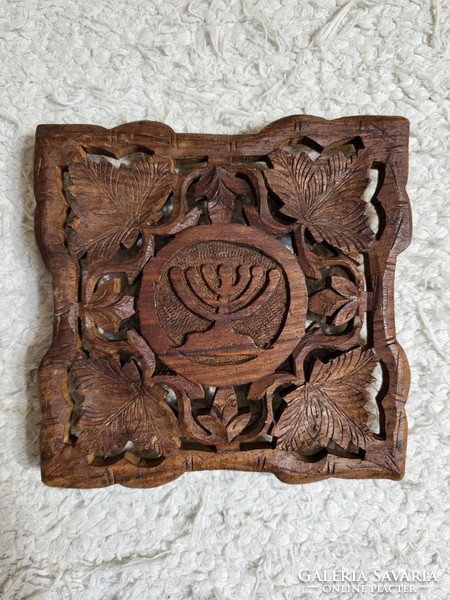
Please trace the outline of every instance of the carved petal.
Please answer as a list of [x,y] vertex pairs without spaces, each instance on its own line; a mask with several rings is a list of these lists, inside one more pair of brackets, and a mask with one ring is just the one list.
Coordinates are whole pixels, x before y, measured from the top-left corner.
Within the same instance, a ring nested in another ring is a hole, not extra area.
[[220,420],[216,415],[212,414],[207,414],[205,415],[199,415],[197,419],[201,426],[207,431],[210,436],[210,443],[216,443],[221,441],[223,442],[227,442],[227,434],[226,429],[220,421]]
[[121,321],[129,317],[134,314],[134,298],[121,293],[121,282],[119,278],[113,278],[99,286],[93,295],[90,302],[86,304],[85,309],[94,322],[100,327],[106,331],[111,332],[116,332],[119,330]]
[[174,415],[164,401],[166,393],[160,386],[152,385],[144,388],[136,370],[129,367],[122,369],[114,359],[108,357],[95,360],[89,359],[76,361],[71,368],[71,374],[75,377],[77,391],[84,398],[81,406],[83,413],[77,424],[81,431],[78,442],[87,453],[97,450],[108,453],[113,446],[124,447],[128,441],[132,442],[138,450],[152,449],[159,454],[167,454],[177,448],[177,424]]
[[195,187],[195,195],[197,200],[206,197],[209,216],[212,223],[226,223],[230,222],[237,197],[242,196],[246,191],[245,185],[242,181],[231,174],[222,167],[218,166],[211,169],[206,170],[204,177],[202,177]]
[[357,297],[358,293],[357,289],[354,283],[350,280],[344,277],[332,276],[331,279],[331,284],[332,288],[344,298],[352,298]]
[[373,233],[368,224],[368,219],[364,212],[365,206],[362,196],[368,182],[368,170],[371,162],[364,152],[347,158],[340,152],[328,158],[320,157],[314,161],[303,153],[298,156],[279,150],[271,154],[270,158],[274,168],[265,171],[265,176],[269,186],[283,202],[282,212],[303,224],[309,229],[318,242],[325,240],[331,244],[347,252],[363,250],[369,246],[373,238]]
[[152,160],[133,162],[130,166],[122,164],[119,169],[104,159],[97,163],[90,159],[72,164],[69,168],[69,173],[72,183],[69,190],[74,199],[74,211],[77,217],[71,224],[72,233],[69,237],[69,250],[78,257],[88,251],[92,260],[111,258],[118,249],[120,244],[130,247],[135,243],[137,236],[142,227],[156,223],[162,216],[161,209],[168,197],[175,177],[171,172],[168,164],[156,162]]
[[247,412],[237,416],[228,424],[227,429],[227,437],[229,443],[234,439],[240,435],[250,422],[251,416],[251,412]]
[[352,446],[365,449],[367,440],[367,414],[364,407],[368,398],[366,390],[372,380],[372,372],[377,363],[371,351],[358,348],[326,363],[316,362],[309,381],[286,396],[287,407],[283,412],[274,430],[280,448],[287,450],[301,449],[310,452],[315,452],[322,447],[326,447],[331,440],[346,450]]
[[334,325],[338,326],[342,325],[346,323],[354,317],[358,310],[358,303],[357,299],[351,299],[345,303],[337,313],[333,320]]
[[342,297],[331,289],[326,288],[315,293],[310,297],[308,307],[311,312],[328,317],[332,315],[342,306],[347,303],[347,299]]

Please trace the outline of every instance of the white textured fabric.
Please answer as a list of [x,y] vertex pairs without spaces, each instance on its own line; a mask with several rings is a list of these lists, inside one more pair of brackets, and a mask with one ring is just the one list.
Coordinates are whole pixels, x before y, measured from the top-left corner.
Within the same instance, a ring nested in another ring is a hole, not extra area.
[[[450,3],[443,0],[150,0],[44,0],[33,2],[3,0],[0,15],[0,195],[1,217],[0,271],[1,377],[0,432],[0,597],[7,599],[56,599],[285,600],[319,597],[299,581],[300,569],[433,569],[439,581],[428,590],[404,597],[444,599],[449,597],[449,380],[449,211],[450,170],[449,155]],[[130,120],[162,120],[178,131],[238,133],[257,130],[276,118],[295,113],[314,114],[330,118],[354,114],[404,115],[410,119],[412,133],[409,190],[414,213],[414,240],[398,262],[396,291],[398,337],[409,357],[413,377],[408,405],[409,431],[407,470],[403,482],[330,480],[304,486],[287,486],[270,475],[227,472],[194,473],[154,490],[131,490],[119,487],[87,491],[47,489],[40,481],[38,462],[39,411],[36,386],[36,368],[50,341],[52,326],[51,283],[34,243],[32,175],[33,137],[37,123],[92,123],[110,127]],[[343,593],[340,598],[370,597]]]

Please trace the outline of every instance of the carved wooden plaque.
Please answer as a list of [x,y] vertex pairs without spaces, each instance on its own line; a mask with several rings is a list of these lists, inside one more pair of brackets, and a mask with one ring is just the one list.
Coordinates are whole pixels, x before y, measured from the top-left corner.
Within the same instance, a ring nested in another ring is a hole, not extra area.
[[405,405],[409,382],[407,361],[395,337],[393,294],[395,260],[409,242],[411,230],[410,206],[406,195],[408,123],[404,118],[354,117],[332,121],[295,115],[272,124],[256,134],[228,136],[222,135],[179,134],[163,124],[142,121],[107,130],[96,126],[44,125],[37,127],[35,163],[36,235],[46,265],[53,277],[55,309],[54,339],[39,369],[42,411],[41,456],[43,482],[55,486],[92,487],[116,483],[140,487],[159,485],[191,470],[230,469],[271,472],[288,483],[310,482],[331,476],[402,478],[406,443]]

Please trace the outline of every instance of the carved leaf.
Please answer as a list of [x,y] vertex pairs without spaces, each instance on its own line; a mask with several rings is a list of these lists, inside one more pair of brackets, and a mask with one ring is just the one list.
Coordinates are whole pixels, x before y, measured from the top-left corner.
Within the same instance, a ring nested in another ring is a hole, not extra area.
[[117,332],[122,321],[134,314],[134,298],[121,293],[121,282],[119,278],[111,278],[97,288],[89,303],[85,304],[85,309],[91,319],[100,327],[104,330],[110,332]]
[[334,316],[332,320],[333,324],[337,326],[344,324],[354,317],[358,310],[359,306],[359,297],[357,288],[351,281],[343,277],[331,277],[331,288],[326,288],[317,292],[310,297],[308,307],[311,312],[328,317]]
[[196,199],[206,198],[209,216],[212,223],[229,223],[231,219],[237,197],[242,196],[246,191],[245,185],[242,181],[231,174],[222,167],[218,166],[207,170],[205,174],[200,180],[195,187],[195,195]]
[[299,449],[310,452],[315,452],[322,447],[326,447],[332,441],[345,449],[353,446],[364,449],[366,445],[368,432],[367,425],[367,413],[364,407],[368,399],[366,389],[373,379],[372,373],[376,365],[376,361],[372,351],[359,348],[342,355],[326,363],[316,362],[311,373],[309,381],[284,397],[287,404],[273,432],[278,438],[278,447],[291,451]]
[[372,450],[370,449],[366,452],[365,457],[365,461],[373,464],[384,469],[387,469],[398,475],[400,474],[400,470],[393,451],[389,446],[384,447],[386,448]]
[[92,260],[111,258],[122,244],[129,249],[133,246],[142,228],[149,226],[159,221],[162,215],[161,209],[169,196],[174,178],[168,164],[156,162],[152,160],[136,161],[129,165],[121,164],[119,169],[104,159],[97,163],[89,159],[72,164],[68,169],[72,184],[69,189],[74,199],[74,211],[77,216],[70,224],[72,232],[68,239],[70,251],[78,257],[88,251]]
[[277,151],[269,155],[274,168],[265,171],[265,176],[269,186],[283,202],[282,212],[304,225],[310,230],[317,242],[326,241],[346,252],[360,251],[368,247],[374,237],[369,225],[362,196],[368,182],[368,172],[370,161],[367,155],[363,153],[349,157],[339,152],[328,158],[320,157],[314,160],[304,153],[297,156],[281,151]]
[[108,453],[113,446],[123,448],[130,440],[138,450],[152,449],[159,454],[167,454],[177,448],[177,422],[171,410],[164,401],[166,393],[164,389],[156,385],[151,385],[144,388],[139,373],[133,363],[129,363],[122,369],[114,359],[108,358],[79,360],[72,365],[71,372],[75,379],[77,392],[84,398],[81,405],[83,413],[78,422],[78,426],[81,430],[78,442],[85,452],[91,452],[97,450]]

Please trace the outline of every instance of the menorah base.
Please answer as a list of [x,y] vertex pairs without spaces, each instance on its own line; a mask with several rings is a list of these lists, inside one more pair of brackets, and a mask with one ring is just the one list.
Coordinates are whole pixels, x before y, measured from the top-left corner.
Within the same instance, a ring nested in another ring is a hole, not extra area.
[[203,333],[196,333],[188,334],[186,342],[179,347],[174,348],[174,352],[182,354],[186,358],[196,363],[212,366],[219,365],[236,365],[244,363],[257,358],[259,350],[252,340],[250,336],[238,333],[232,328],[231,320],[228,322],[221,322],[217,321],[213,324],[212,328]]

